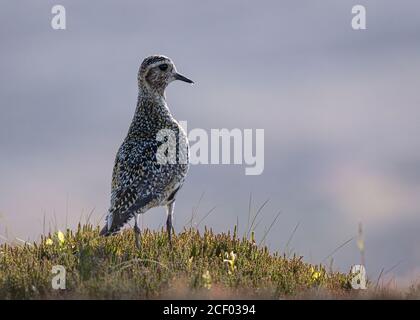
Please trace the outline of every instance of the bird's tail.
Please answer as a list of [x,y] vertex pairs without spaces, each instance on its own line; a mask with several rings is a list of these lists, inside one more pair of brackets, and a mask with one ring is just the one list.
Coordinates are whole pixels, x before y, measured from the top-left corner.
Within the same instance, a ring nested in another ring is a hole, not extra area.
[[105,225],[101,230],[99,234],[101,235],[99,236],[109,236],[111,234],[108,230],[107,224],[105,224]]
[[108,236],[112,234],[111,230],[112,224],[113,216],[111,212],[109,212],[106,217],[105,220],[105,224],[101,231],[100,232],[100,236]]
[[109,236],[114,234],[118,232],[124,225],[129,220],[134,216],[127,211],[124,215],[118,214],[112,213],[114,212],[109,212],[105,220],[105,225],[100,232],[101,237],[102,236]]

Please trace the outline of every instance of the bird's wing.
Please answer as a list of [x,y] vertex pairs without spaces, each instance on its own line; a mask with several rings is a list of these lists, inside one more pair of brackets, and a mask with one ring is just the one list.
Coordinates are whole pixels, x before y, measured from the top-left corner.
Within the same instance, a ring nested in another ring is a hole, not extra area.
[[146,164],[153,165],[150,155],[155,148],[144,148],[140,151],[130,150],[127,152],[119,152],[116,159],[113,171],[112,185],[111,204],[107,218],[107,223],[102,233],[109,234],[117,232],[126,222],[132,218],[135,213],[145,207],[151,202],[159,198],[161,193],[161,188],[156,182],[153,176],[152,170],[148,169]]

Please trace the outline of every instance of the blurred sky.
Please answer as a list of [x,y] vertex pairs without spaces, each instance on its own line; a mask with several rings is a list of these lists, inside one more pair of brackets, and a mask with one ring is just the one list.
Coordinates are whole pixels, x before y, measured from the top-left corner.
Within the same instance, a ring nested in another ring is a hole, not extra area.
[[[151,1],[3,1],[0,9],[0,235],[35,240],[43,231],[43,217],[53,227],[73,227],[93,209],[92,221],[98,221],[108,208],[111,173],[115,154],[126,133],[136,105],[137,91],[136,73],[143,57],[158,52],[173,58],[180,72],[196,81],[195,87],[176,82],[167,89],[168,103],[176,119],[188,121],[188,128],[265,128],[265,170],[261,176],[245,176],[243,165],[193,165],[176,203],[175,226],[180,231],[203,193],[198,215],[202,216],[215,205],[215,211],[202,223],[219,231],[231,229],[238,219],[240,232],[244,232],[247,224],[249,194],[254,208],[271,199],[262,212],[264,219],[255,232],[260,240],[279,209],[282,214],[266,239],[270,249],[283,251],[296,224],[300,223],[288,249],[304,256],[307,262],[319,263],[343,242],[356,235],[359,222],[363,223],[366,246],[366,264],[368,273],[372,278],[398,264],[387,276],[393,275],[402,282],[419,278],[420,272],[420,97],[420,4],[412,0],[322,1]],[[346,272],[361,260],[355,241],[353,241],[333,255],[335,267]],[[354,31],[351,27],[351,7],[361,3],[367,8],[367,31]],[[64,5],[67,11],[67,31],[51,29],[51,7],[56,4]],[[161,208],[148,212],[143,219],[143,227],[157,228],[165,222],[165,210]]]

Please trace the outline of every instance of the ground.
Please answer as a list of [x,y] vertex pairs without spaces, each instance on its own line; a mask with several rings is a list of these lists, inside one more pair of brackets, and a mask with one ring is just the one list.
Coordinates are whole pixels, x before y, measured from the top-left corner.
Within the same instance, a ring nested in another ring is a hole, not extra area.
[[[364,292],[351,289],[350,283],[351,275],[327,270],[325,266],[305,263],[303,257],[297,256],[287,258],[279,253],[273,253],[263,246],[257,246],[253,240],[253,234],[248,237],[238,237],[235,229],[231,232],[216,234],[207,229],[202,233],[194,229],[185,229],[173,237],[172,250],[169,245],[166,233],[163,229],[156,231],[144,230],[142,234],[142,247],[140,251],[135,247],[133,230],[124,230],[120,234],[106,238],[99,236],[99,229],[90,225],[79,225],[76,231],[57,232],[42,237],[40,241],[29,244],[3,244],[0,248],[0,299],[149,299],[172,298],[263,298],[268,299],[291,298],[339,298],[390,297],[391,293],[380,288],[371,289]],[[65,266],[65,290],[53,289],[52,281],[57,281],[51,269],[57,265]],[[400,298],[419,296],[420,288],[412,288],[408,294],[397,294],[392,296]]]

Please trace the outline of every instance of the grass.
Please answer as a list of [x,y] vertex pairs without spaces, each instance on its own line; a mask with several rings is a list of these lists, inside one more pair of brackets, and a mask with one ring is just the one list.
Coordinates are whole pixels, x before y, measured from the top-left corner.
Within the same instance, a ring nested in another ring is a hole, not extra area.
[[[36,243],[19,245],[3,244],[0,248],[0,299],[117,299],[186,298],[265,298],[346,297],[356,297],[361,294],[350,288],[350,275],[326,270],[324,266],[305,263],[301,257],[295,255],[289,258],[278,253],[270,253],[266,246],[256,246],[252,233],[250,239],[237,237],[236,227],[233,232],[216,234],[207,229],[201,234],[195,229],[186,229],[173,237],[173,250],[169,248],[166,232],[146,230],[142,233],[142,250],[137,250],[134,243],[134,236],[132,230],[125,230],[115,236],[105,238],[99,236],[99,229],[89,224],[78,226],[76,231],[67,230],[64,234],[60,232],[47,235]],[[53,265],[63,265],[66,269],[66,290],[53,290],[51,283],[53,277],[52,270]],[[415,296],[420,289],[412,287],[411,295]]]

